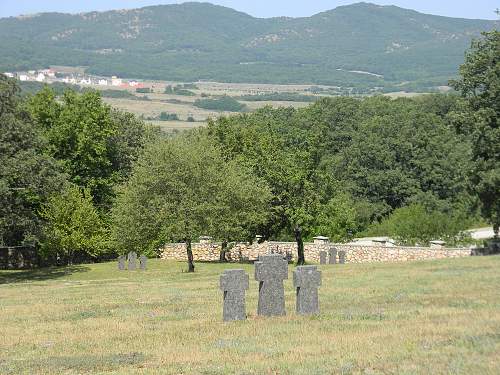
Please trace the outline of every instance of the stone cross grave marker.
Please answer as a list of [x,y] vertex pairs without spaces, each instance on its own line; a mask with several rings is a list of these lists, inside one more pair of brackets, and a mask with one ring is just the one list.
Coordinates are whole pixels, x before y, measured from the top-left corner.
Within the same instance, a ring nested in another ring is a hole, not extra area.
[[148,258],[144,255],[142,255],[139,257],[140,269],[142,270],[146,270],[147,262]]
[[339,259],[339,264],[345,264],[345,262],[346,252],[344,250],[340,250],[338,253]]
[[129,252],[128,255],[128,270],[136,270],[136,268],[137,254],[134,252]]
[[319,252],[320,258],[320,264],[325,264],[327,263],[326,258],[327,260],[327,252],[325,251],[321,251]]
[[337,249],[332,247],[332,248],[329,249],[329,264],[336,264],[337,262]]
[[126,258],[123,254],[122,256],[119,256],[118,261],[118,269],[121,270],[125,270],[125,264]]
[[220,287],[223,292],[223,321],[246,320],[245,294],[245,290],[248,290],[249,286],[249,277],[244,270],[238,269],[233,270],[225,270],[223,274],[220,277]]
[[321,284],[321,272],[317,270],[317,266],[299,266],[294,270],[293,277],[293,283],[296,290],[296,310],[297,314],[305,315],[312,314],[319,314],[318,288]]
[[259,283],[258,315],[265,316],[281,316],[286,314],[285,307],[284,287],[283,280],[288,278],[288,264],[281,254],[272,254],[263,256],[255,264],[255,278]]

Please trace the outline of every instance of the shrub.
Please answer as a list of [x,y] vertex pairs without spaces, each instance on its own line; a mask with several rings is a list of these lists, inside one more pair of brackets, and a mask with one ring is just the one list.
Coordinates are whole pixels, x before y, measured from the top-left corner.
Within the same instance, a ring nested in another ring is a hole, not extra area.
[[83,253],[94,258],[96,258],[106,253],[107,247],[107,231],[96,209],[93,204],[92,197],[89,189],[81,189],[74,185],[69,185],[62,193],[52,196],[44,206],[41,211],[41,216],[46,222],[43,233],[44,231],[42,246],[42,256],[47,258],[54,257],[59,257],[67,260],[68,264],[71,264],[76,253]]
[[240,103],[236,100],[229,96],[225,95],[221,97],[213,99],[199,99],[194,102],[194,106],[205,109],[220,111],[239,112],[246,108],[246,106]]
[[428,245],[431,240],[436,240],[440,239],[452,244],[463,241],[467,238],[463,232],[470,225],[471,221],[466,218],[465,214],[456,212],[448,214],[438,211],[428,211],[422,205],[416,204],[397,209],[387,218],[380,223],[373,226],[365,233],[369,235],[387,235],[392,237],[402,244],[407,245]]

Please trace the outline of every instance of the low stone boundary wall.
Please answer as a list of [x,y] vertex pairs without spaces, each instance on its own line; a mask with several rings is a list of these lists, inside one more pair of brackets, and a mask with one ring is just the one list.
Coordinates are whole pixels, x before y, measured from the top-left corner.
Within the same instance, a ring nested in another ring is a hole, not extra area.
[[[306,261],[319,263],[319,251],[327,251],[331,247],[346,251],[346,263],[396,262],[404,262],[421,260],[466,257],[471,255],[471,249],[455,249],[443,248],[439,249],[427,247],[394,247],[338,244],[329,243],[325,244],[305,243],[304,250]],[[270,241],[258,244],[236,243],[226,254],[226,258],[231,262],[254,261],[258,259],[259,255],[264,255],[272,253],[291,254],[293,260],[297,260],[297,248],[295,242],[274,242]],[[195,261],[218,261],[221,243],[192,243],[193,256]],[[161,259],[186,261],[186,247],[184,243],[175,244],[167,244],[162,250]]]

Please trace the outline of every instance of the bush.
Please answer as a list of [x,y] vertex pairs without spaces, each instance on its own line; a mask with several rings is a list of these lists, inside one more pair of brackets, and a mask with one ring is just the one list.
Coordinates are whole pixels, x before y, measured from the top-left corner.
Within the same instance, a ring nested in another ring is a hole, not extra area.
[[392,237],[402,244],[407,245],[428,245],[431,240],[442,240],[450,244],[455,244],[466,240],[466,236],[463,232],[471,224],[471,220],[467,219],[465,214],[459,213],[446,214],[439,211],[428,211],[422,205],[415,204],[397,209],[387,218],[380,223],[372,226],[365,234],[370,235],[386,235]]
[[152,93],[152,90],[149,88],[136,88],[136,93],[144,93],[142,94],[148,93]]
[[178,121],[179,119],[178,115],[174,113],[162,112],[161,113],[158,118],[161,121]]
[[212,99],[199,99],[194,102],[194,106],[205,109],[220,111],[237,112],[243,111],[246,107],[245,105],[240,103],[233,98],[226,95],[222,96],[223,97]]
[[248,95],[244,95],[236,98],[245,101],[253,101],[257,102],[262,101],[279,101],[302,102],[314,102],[321,99],[321,96],[305,95],[297,93],[291,92],[276,92],[267,94]]
[[62,193],[51,197],[41,210],[41,216],[46,221],[41,250],[42,256],[46,258],[61,258],[66,259],[69,265],[73,262],[75,254],[82,253],[94,258],[104,255],[107,251],[107,231],[93,203],[89,189],[81,189],[74,185],[69,185]]
[[317,235],[321,235],[328,236],[332,242],[338,243],[350,239],[355,231],[357,226],[355,205],[350,196],[346,194],[339,194],[331,199],[320,211],[316,219],[317,221],[317,225],[314,231]]

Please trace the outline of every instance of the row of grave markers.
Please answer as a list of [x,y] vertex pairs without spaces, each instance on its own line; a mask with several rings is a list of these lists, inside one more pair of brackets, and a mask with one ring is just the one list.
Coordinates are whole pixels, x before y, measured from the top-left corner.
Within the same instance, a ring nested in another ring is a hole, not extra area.
[[338,263],[341,264],[345,264],[346,252],[343,250],[338,251],[334,248],[329,248],[328,253],[325,251],[320,251],[319,256],[320,254],[320,264],[327,264],[327,254],[328,256],[328,264],[337,264],[337,254],[338,256]]
[[[283,281],[288,278],[288,263],[280,254],[272,254],[259,257],[259,261],[255,262],[255,280],[259,282],[258,316],[286,316],[284,286]],[[249,287],[249,277],[244,270],[238,269],[236,270],[226,270],[220,277],[220,287],[223,292],[223,321],[246,320],[245,292]],[[318,289],[321,284],[321,273],[316,266],[298,266],[293,273],[293,284],[296,291],[296,313],[302,315],[319,314],[319,309]]]
[[[124,269],[132,270],[136,270],[137,268],[137,254],[134,252],[129,252],[126,258],[124,255],[123,255],[118,258],[118,269],[121,270],[126,270]],[[141,270],[146,270],[147,260],[148,259],[145,255],[141,255],[139,258],[139,265]],[[126,266],[126,261],[128,264],[127,269]]]

